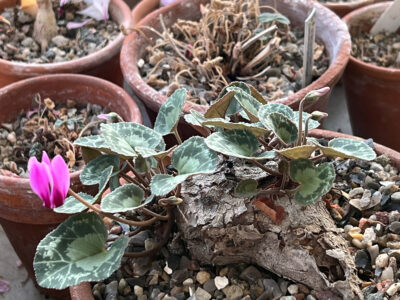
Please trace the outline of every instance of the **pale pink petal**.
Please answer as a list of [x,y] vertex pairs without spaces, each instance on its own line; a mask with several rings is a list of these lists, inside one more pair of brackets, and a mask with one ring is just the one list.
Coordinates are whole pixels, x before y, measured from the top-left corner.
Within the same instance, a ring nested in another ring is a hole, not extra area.
[[160,0],[160,2],[161,6],[165,6],[170,4],[176,1],[177,0]]
[[52,208],[58,207],[64,204],[65,199],[70,185],[70,180],[69,171],[68,167],[63,158],[59,154],[52,159],[51,165],[51,173],[53,180],[53,184],[51,192],[51,196],[50,201],[53,207]]
[[36,193],[42,200],[45,207],[51,208],[50,197],[50,192],[49,187],[53,186],[53,181],[51,177],[50,169],[48,165],[44,163],[39,163],[35,157],[31,157],[28,163],[29,169],[29,173],[30,185],[34,193]]
[[91,2],[91,5],[84,9],[78,12],[79,13],[86,16],[90,17],[99,21],[103,20],[108,19],[108,9],[110,0],[99,0]]
[[87,19],[82,22],[68,22],[66,27],[67,27],[68,30],[75,29],[82,27],[87,24],[90,20],[91,19]]
[[51,164],[50,160],[47,154],[47,152],[43,151],[42,154],[42,163],[44,163],[48,165],[49,167]]
[[9,282],[5,280],[1,279],[0,280],[0,293],[4,293],[8,291],[9,291]]

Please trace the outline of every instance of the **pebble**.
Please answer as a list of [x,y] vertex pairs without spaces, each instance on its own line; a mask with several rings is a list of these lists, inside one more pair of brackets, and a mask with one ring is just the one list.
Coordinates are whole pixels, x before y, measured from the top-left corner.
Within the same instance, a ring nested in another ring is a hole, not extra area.
[[212,277],[211,276],[210,273],[209,273],[205,271],[201,271],[197,273],[196,278],[197,282],[198,282],[202,285],[208,280]]
[[143,288],[141,286],[135,285],[134,288],[134,294],[137,296],[143,295]]
[[262,276],[261,272],[254,266],[250,265],[252,266],[247,267],[240,275],[240,278],[245,280],[250,283],[254,283],[258,281],[257,280],[261,278]]
[[282,293],[278,285],[275,280],[271,279],[263,279],[264,290],[266,291],[270,291],[272,294],[274,298],[278,298],[282,296]]
[[390,296],[392,296],[397,293],[400,289],[400,283],[395,283],[391,285],[386,291],[386,293]]
[[360,187],[358,187],[353,189],[349,192],[349,196],[352,198],[353,198],[358,195],[362,195],[364,192],[364,188]]
[[298,286],[295,284],[291,284],[290,286],[289,284],[287,291],[288,289],[288,292],[292,295],[297,294],[299,290],[298,291]]
[[394,221],[396,222],[392,222],[389,226],[389,230],[394,233],[396,234],[400,234],[400,222],[398,221]]
[[200,287],[199,286],[196,290],[196,291],[194,295],[195,295],[195,299],[198,300],[207,300],[211,299],[212,295]]
[[52,38],[52,42],[58,47],[62,49],[67,47],[69,45],[70,41],[69,39],[61,35],[57,35]]
[[294,296],[284,296],[279,299],[281,300],[296,300],[296,297]]
[[217,289],[220,290],[225,288],[229,283],[229,281],[227,277],[225,276],[216,276],[214,280],[214,283]]
[[214,292],[217,288],[215,283],[215,279],[209,279],[203,286],[204,290],[205,290],[211,294],[214,293]]
[[105,292],[105,299],[108,300],[117,300],[118,288],[118,282],[115,280],[106,285]]
[[240,299],[243,295],[243,291],[242,288],[237,285],[226,286],[222,291],[226,296],[228,300],[236,300]]
[[375,263],[376,267],[380,268],[384,268],[388,265],[389,259],[389,255],[385,253],[378,255],[375,261]]
[[375,263],[376,259],[379,254],[379,246],[377,245],[372,245],[367,248],[367,249],[369,253],[371,261],[371,264],[374,265],[375,265]]
[[392,267],[388,266],[390,267],[387,267],[383,270],[381,275],[380,278],[381,281],[390,280],[392,281],[394,278],[394,273]]
[[396,192],[391,195],[391,200],[395,202],[400,202],[400,192]]

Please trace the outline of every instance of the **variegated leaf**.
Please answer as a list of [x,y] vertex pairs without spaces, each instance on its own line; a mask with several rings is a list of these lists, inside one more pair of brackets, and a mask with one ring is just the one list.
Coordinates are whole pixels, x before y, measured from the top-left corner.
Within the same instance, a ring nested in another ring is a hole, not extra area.
[[204,118],[225,118],[226,113],[235,95],[235,91],[230,91],[225,94],[209,107],[207,111],[204,115]]
[[126,184],[116,189],[112,192],[108,194],[102,199],[101,206],[102,211],[110,213],[116,213],[123,212],[135,209],[142,207],[147,204],[142,204],[144,197],[144,191],[138,186],[134,184],[130,183],[131,184]]
[[235,195],[242,196],[252,196],[256,194],[257,194],[257,188],[258,184],[257,180],[251,179],[246,179],[241,181],[237,184],[237,185],[234,191]]
[[303,205],[312,204],[316,202],[321,196],[325,194],[331,189],[335,176],[335,171],[331,163],[324,163],[316,167],[314,165],[312,161],[308,159],[301,158],[301,159],[290,161],[290,176],[292,180],[299,183],[300,187],[296,193],[295,198],[297,202]]
[[361,159],[365,160],[370,161],[376,158],[376,154],[372,148],[368,146],[365,142],[347,138],[336,138],[329,141],[328,147],[326,147],[319,145],[319,147],[323,153],[327,156],[347,158]]
[[210,149],[205,145],[204,138],[198,137],[191,137],[179,146],[172,154],[172,165],[178,172],[178,176],[172,176],[160,174],[153,177],[150,185],[152,193],[158,196],[167,194],[174,189],[177,185],[185,180],[189,176],[201,173],[211,173],[215,171],[217,164],[218,157],[216,153]]
[[38,284],[44,288],[61,289],[76,285],[82,282],[99,281],[107,278],[120,267],[121,259],[129,239],[126,237],[122,237],[115,241],[109,249],[106,249],[105,244],[108,236],[106,228],[103,221],[95,212],[90,213],[82,213],[70,217],[64,222],[46,236],[38,245],[33,264]]
[[[81,212],[87,209],[87,206],[86,206],[80,202],[74,197],[73,196],[69,196],[65,201],[63,205],[58,207],[52,210],[58,213],[71,214],[73,214]],[[91,204],[95,203],[96,199],[92,196],[82,192],[79,192],[78,195],[84,199],[87,202]]]
[[281,113],[274,113],[269,113],[263,121],[263,125],[265,121],[266,127],[272,130],[277,137],[282,141],[287,144],[295,142],[298,138],[298,129],[294,122]]
[[207,119],[201,124],[205,126],[210,126],[210,125],[227,129],[231,130],[236,129],[240,129],[247,130],[251,132],[256,136],[258,137],[260,136],[264,136],[270,133],[270,131],[263,127],[258,126],[261,124],[239,122],[233,123],[221,118],[215,118],[211,119]]
[[304,145],[302,146],[301,146],[279,150],[277,150],[278,153],[286,157],[287,158],[292,159],[309,158],[313,152],[317,149],[317,146],[313,145]]
[[294,113],[292,109],[288,106],[278,103],[269,103],[265,105],[264,105],[259,109],[258,113],[258,117],[265,127],[267,125],[266,122],[266,118],[268,114],[273,113],[281,113],[284,115],[288,118],[292,120],[294,119]]
[[[320,125],[321,124],[317,121],[310,118],[308,122],[308,129],[309,131],[313,129],[318,128]],[[303,119],[302,129],[305,130],[305,123],[307,119],[307,118],[311,116],[312,115],[306,112],[302,112],[302,121]],[[295,111],[293,120],[296,125],[298,126],[299,122],[299,112],[297,111]]]
[[154,126],[154,130],[162,135],[166,135],[170,133],[174,129],[176,125],[179,120],[180,115],[182,111],[182,108],[185,102],[187,93],[185,89],[178,89],[171,95],[165,103],[161,106],[156,119]]
[[259,145],[257,137],[249,131],[245,130],[229,130],[231,131],[220,132],[216,132],[207,137],[205,140],[206,143],[209,148],[217,152],[230,156],[247,159],[261,160],[262,159],[269,159],[275,157],[276,153],[274,151],[270,151],[264,152],[258,155],[256,153],[259,147]]
[[120,159],[116,156],[112,155],[102,155],[91,161],[87,164],[81,173],[80,178],[81,182],[85,185],[94,185],[100,183],[100,177],[104,170],[110,166],[112,166],[114,172],[119,170]]

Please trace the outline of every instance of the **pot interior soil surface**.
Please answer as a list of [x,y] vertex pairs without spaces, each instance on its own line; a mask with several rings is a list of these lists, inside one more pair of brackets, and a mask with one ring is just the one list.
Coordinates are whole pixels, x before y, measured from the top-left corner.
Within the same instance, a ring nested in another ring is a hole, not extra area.
[[[178,20],[168,31],[164,26],[164,32],[158,34],[158,38],[152,45],[147,47],[144,59],[139,59],[138,64],[140,74],[149,85],[168,97],[178,88],[183,87],[190,91],[188,101],[203,105],[210,105],[225,85],[233,81],[243,81],[252,85],[265,96],[272,100],[279,99],[290,95],[301,89],[301,85],[303,58],[303,43],[304,33],[302,28],[291,28],[289,19],[275,11],[260,14],[256,0],[245,0],[240,7],[235,1],[222,3],[212,0],[210,4],[201,7],[202,17],[199,21]],[[329,59],[324,46],[316,41],[314,55],[313,81],[327,70],[329,64]],[[139,30],[145,34],[151,29],[142,25]]]
[[27,177],[27,165],[28,161],[31,156],[36,156],[40,162],[42,158],[42,152],[46,151],[51,159],[59,153],[67,163],[71,172],[76,171],[84,167],[84,163],[80,147],[76,147],[72,144],[78,137],[97,134],[102,120],[97,119],[97,115],[105,113],[105,109],[96,104],[89,104],[86,106],[78,106],[73,99],[67,101],[67,105],[58,104],[49,98],[42,99],[38,93],[33,100],[33,105],[31,110],[19,114],[13,123],[0,123],[0,174],[5,175]]
[[381,33],[374,35],[364,32],[352,35],[352,55],[363,62],[386,68],[400,68],[400,33]]
[[[335,234],[343,237],[354,264],[360,289],[366,299],[388,299],[400,291],[398,272],[400,257],[400,175],[398,170],[390,164],[389,158],[385,155],[381,155],[371,162],[349,159],[339,159],[332,161],[337,175],[333,188],[319,201],[325,205],[337,227]],[[188,245],[183,234],[175,227],[168,243],[156,256],[130,259],[123,258],[122,267],[106,280],[93,284],[92,289],[95,299],[117,298],[122,299],[212,299],[283,299],[287,300],[304,299],[330,299],[335,300],[356,298],[347,298],[329,291],[314,291],[302,283],[291,282],[251,263],[232,261],[232,264],[206,265],[201,261],[194,259],[188,251],[197,251]],[[254,167],[241,161],[225,161],[220,167],[216,175],[201,175],[191,178],[203,190],[208,189],[208,183],[200,180],[206,176],[215,176],[211,178],[228,194],[234,192],[228,188],[255,171]],[[156,236],[151,230],[144,230],[131,237],[128,251],[141,251],[151,248],[155,244]],[[329,260],[320,262],[319,269],[330,282],[339,279],[344,279],[346,275],[338,264],[329,266]],[[123,224],[114,223],[109,225],[109,239],[113,240],[121,234],[128,234],[135,229]],[[304,236],[304,244],[299,245],[311,251],[315,245],[308,243],[310,237]],[[272,179],[259,172],[261,177],[257,178],[262,186]],[[198,249],[202,249],[205,242],[202,238],[198,242]],[[187,193],[188,187],[184,185],[182,189],[183,194]],[[252,259],[250,255],[241,259],[246,260]],[[203,199],[210,204],[213,199]],[[326,139],[318,141],[326,145]],[[175,212],[178,217],[181,213],[178,209]],[[217,211],[217,203],[213,209]],[[246,233],[251,236],[251,232]]]
[[97,21],[93,18],[80,28],[70,29],[66,28],[68,24],[84,22],[87,18],[77,12],[82,8],[80,4],[70,4],[59,7],[59,1],[53,1],[53,9],[55,13],[58,29],[57,35],[53,37],[44,53],[40,50],[40,44],[35,41],[32,37],[34,24],[34,18],[29,14],[17,8],[8,8],[0,15],[11,23],[0,22],[0,58],[11,61],[42,64],[47,63],[70,61],[93,53],[105,47],[117,37],[120,32],[118,24],[112,20]]

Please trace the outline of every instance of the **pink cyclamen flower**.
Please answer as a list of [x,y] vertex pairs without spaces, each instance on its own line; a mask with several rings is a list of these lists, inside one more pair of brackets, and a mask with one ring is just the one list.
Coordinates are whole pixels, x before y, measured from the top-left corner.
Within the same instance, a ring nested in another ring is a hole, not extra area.
[[43,206],[47,207],[52,209],[63,205],[70,185],[69,169],[63,158],[59,155],[56,155],[51,162],[45,150],[43,151],[42,158],[42,162],[40,162],[34,157],[30,157],[28,164],[28,170],[30,174],[30,184],[32,189],[43,201]]

